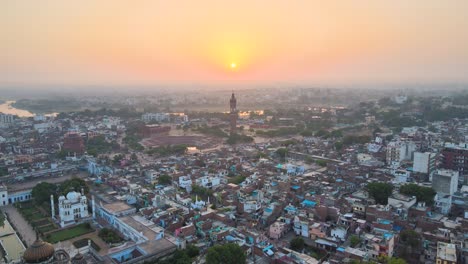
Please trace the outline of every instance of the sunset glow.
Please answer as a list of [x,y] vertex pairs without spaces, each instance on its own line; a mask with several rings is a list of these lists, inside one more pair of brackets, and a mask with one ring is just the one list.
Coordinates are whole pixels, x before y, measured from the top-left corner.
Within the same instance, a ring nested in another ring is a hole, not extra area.
[[174,85],[193,83],[210,85],[294,83],[298,84],[363,82],[367,83],[382,82],[467,81],[468,55],[468,21],[465,17],[468,9],[468,1],[457,0],[451,1],[421,0],[409,1],[300,1],[296,2],[284,1],[267,2],[263,1],[144,1],[140,2],[107,0],[101,1],[88,0],[75,2],[50,0],[38,1],[9,0],[0,2],[0,58],[0,85],[17,84],[120,84],[143,85],[163,84]]

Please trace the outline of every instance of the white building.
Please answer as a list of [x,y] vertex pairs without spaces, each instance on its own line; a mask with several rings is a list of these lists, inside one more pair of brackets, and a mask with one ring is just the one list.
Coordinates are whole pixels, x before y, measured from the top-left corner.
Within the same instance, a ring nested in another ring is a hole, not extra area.
[[405,170],[394,170],[393,169],[392,174],[395,178],[394,177],[394,182],[399,184],[408,182],[408,178],[410,177],[410,172]]
[[436,211],[442,214],[447,215],[450,211],[452,204],[452,196],[447,194],[439,193],[435,196],[434,201],[435,201],[434,205],[436,209]]
[[[59,210],[60,224],[62,228],[68,225],[74,224],[81,219],[89,217],[88,209],[88,205],[86,196],[77,192],[73,191],[74,192],[70,192],[65,196],[60,196],[58,200],[59,202],[58,206]],[[54,209],[51,210],[54,211]]]
[[398,104],[402,104],[406,102],[408,98],[406,97],[408,96],[402,95],[398,95],[394,97],[393,100]]
[[252,201],[246,201],[243,203],[244,211],[244,212],[249,213],[254,213],[261,209],[261,203],[258,202],[254,200],[250,200]]
[[221,181],[219,177],[205,176],[204,176],[197,179],[196,180],[196,184],[202,186],[206,188],[212,188],[217,186],[221,184]]
[[180,176],[179,179],[178,183],[179,187],[187,190],[188,192],[189,188],[191,191],[192,181],[190,176]]
[[408,209],[415,204],[417,200],[416,197],[412,197],[408,196],[396,192],[394,193],[388,197],[388,205],[389,205],[395,208],[403,208]]
[[0,123],[7,124],[12,124],[14,121],[15,116],[10,114],[6,114],[0,113]]
[[416,152],[414,153],[413,164],[413,171],[416,172],[420,173],[429,174],[433,172],[435,168],[436,164],[436,155],[435,153],[427,152]]
[[402,161],[407,160],[411,160],[412,156],[416,149],[416,145],[414,142],[410,141],[392,141],[387,145],[386,156],[386,161],[388,165],[397,166],[399,166]]
[[457,171],[445,169],[439,169],[434,173],[432,181],[432,186],[437,193],[452,195],[457,191],[458,186],[459,172]]
[[169,121],[170,119],[170,115],[167,113],[146,113],[142,115],[141,119],[146,122],[156,121],[158,122]]

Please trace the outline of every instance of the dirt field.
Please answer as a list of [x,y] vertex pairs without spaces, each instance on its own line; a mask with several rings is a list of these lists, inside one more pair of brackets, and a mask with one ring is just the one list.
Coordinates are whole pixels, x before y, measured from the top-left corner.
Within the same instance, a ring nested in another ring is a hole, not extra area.
[[210,148],[218,144],[222,143],[222,139],[215,138],[211,137],[194,135],[186,136],[177,136],[159,135],[155,135],[155,136],[142,140],[141,144],[142,144],[146,147],[157,147],[167,145],[174,145],[183,144],[191,146],[195,146],[201,149]]

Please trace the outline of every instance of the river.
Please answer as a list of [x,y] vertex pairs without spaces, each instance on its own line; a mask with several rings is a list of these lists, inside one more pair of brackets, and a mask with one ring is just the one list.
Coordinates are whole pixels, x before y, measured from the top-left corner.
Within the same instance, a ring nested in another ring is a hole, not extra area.
[[[0,105],[0,113],[9,114],[15,115],[19,117],[32,117],[36,115],[36,114],[31,112],[27,110],[15,108],[16,107],[12,106],[15,102],[16,101],[6,101],[5,103],[1,104]],[[52,113],[51,114],[47,114],[44,116],[57,116],[58,113]]]

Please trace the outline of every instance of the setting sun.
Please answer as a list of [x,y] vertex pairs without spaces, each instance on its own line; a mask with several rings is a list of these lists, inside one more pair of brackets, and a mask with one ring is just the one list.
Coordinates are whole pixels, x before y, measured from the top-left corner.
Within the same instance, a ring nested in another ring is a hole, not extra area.
[[230,67],[233,69],[237,67],[236,63],[231,63]]

